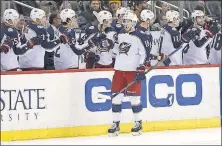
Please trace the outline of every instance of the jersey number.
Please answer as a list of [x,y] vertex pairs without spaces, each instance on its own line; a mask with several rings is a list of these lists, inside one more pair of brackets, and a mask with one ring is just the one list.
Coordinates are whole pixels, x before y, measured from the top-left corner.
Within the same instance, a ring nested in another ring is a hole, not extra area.
[[17,45],[19,43],[18,38],[14,38],[12,39],[13,45]]
[[176,36],[172,36],[172,40],[174,48],[179,48],[182,43],[181,44],[181,40],[180,37],[182,36],[178,35]]
[[173,36],[173,43],[177,43],[180,42],[180,35],[176,35],[178,36]]
[[149,47],[151,50],[152,46],[152,42],[148,41],[150,40],[145,40],[147,41],[144,41],[146,47]]
[[43,41],[45,41],[46,37],[43,33],[41,36]]
[[216,34],[216,35],[212,44],[211,48],[213,48],[218,51],[219,50],[221,50],[222,46],[222,35],[220,34]]
[[58,52],[60,49],[60,47],[58,47],[55,52],[55,57],[60,58],[60,54]]

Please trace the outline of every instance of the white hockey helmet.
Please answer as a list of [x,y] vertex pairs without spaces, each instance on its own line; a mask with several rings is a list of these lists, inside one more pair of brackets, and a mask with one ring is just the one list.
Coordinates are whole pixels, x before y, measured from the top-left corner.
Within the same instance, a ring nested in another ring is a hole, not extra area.
[[144,9],[140,14],[140,20],[143,21],[147,21],[148,19],[152,22],[156,21],[155,20],[155,16],[153,12],[147,9]]
[[32,21],[36,22],[38,18],[39,19],[42,20],[44,16],[45,18],[46,16],[45,10],[44,12],[42,9],[35,8],[31,10],[30,17]]
[[75,11],[71,9],[63,9],[60,13],[60,17],[62,22],[67,22],[67,19],[72,19],[73,17],[77,18]]
[[191,15],[191,17],[194,21],[197,17],[201,17],[205,16],[204,12],[200,10],[194,10]]
[[116,12],[116,18],[121,18],[122,20],[122,18],[127,12],[127,8],[125,7],[119,7]]
[[172,10],[170,10],[166,12],[166,18],[168,22],[173,22],[174,19],[178,19],[180,16],[178,11]]
[[137,15],[132,11],[127,11],[127,13],[123,16],[123,20],[131,20],[133,22],[137,23],[138,21]]
[[[19,20],[19,14],[16,10],[12,9],[6,9],[3,14],[3,22],[5,22],[9,23],[10,25],[16,25],[14,24],[19,21],[16,20]],[[11,20],[13,24],[11,24],[9,22],[9,20]]]
[[103,25],[104,20],[112,20],[112,15],[109,11],[104,10],[100,11],[99,13],[96,13],[94,10],[94,14],[101,25],[102,23]]
[[136,25],[138,21],[138,19],[135,13],[131,11],[128,11],[123,17],[123,21],[122,19],[124,28],[126,31],[129,31],[135,28]]

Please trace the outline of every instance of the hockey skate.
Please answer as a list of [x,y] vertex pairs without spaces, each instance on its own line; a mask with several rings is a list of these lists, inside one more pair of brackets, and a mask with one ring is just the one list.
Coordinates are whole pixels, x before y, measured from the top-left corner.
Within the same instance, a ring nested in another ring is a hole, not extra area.
[[134,126],[131,130],[131,132],[133,136],[137,136],[142,134],[142,121],[135,121],[135,125]]
[[119,127],[119,122],[114,122],[108,130],[108,133],[110,137],[114,137],[119,135],[120,128]]

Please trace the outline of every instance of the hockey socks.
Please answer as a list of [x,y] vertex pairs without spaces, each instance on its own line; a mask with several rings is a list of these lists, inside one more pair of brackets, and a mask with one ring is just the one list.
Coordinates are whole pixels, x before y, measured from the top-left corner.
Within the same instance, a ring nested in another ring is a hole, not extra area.
[[142,131],[142,123],[141,112],[143,108],[142,107],[140,96],[131,96],[130,98],[129,96],[131,104],[133,113],[134,121],[135,121],[134,126],[131,130],[132,134],[132,135],[137,136],[137,135],[141,135]]

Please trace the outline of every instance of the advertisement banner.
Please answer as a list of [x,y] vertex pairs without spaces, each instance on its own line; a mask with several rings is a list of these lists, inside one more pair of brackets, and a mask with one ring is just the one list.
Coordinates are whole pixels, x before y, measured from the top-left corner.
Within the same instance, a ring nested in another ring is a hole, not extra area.
[[[217,75],[219,70],[215,68],[210,68],[207,73],[207,68],[200,68],[199,70],[195,68],[188,68],[186,69],[172,69],[166,70],[162,69],[158,69],[147,74],[147,79],[142,82],[141,95],[143,107],[144,108],[142,113],[144,120],[149,121],[172,120],[191,119],[196,118],[194,119],[213,117],[218,117],[220,114],[220,107],[216,104],[220,102],[219,87],[219,79],[214,76],[210,76],[210,72]],[[85,85],[85,101],[86,107],[91,114],[89,114],[88,119],[92,116],[92,117],[97,116],[108,117],[102,120],[108,122],[111,121],[111,100],[101,100],[96,97],[98,92],[108,92],[111,86],[111,78],[107,78],[102,75],[98,78],[93,76],[95,74],[91,74],[92,79],[88,80]],[[132,115],[131,110],[124,110],[127,109],[131,109],[130,103],[127,97],[123,100],[123,112],[122,121],[128,122],[132,122]],[[99,120],[96,122],[100,122]]]
[[[29,139],[39,137],[45,138],[71,136],[75,134],[76,136],[105,134],[107,129],[107,125],[112,123],[111,100],[101,99],[97,96],[99,92],[110,92],[112,82],[112,78],[114,71],[100,70],[100,71],[51,73],[39,74],[2,75],[1,80],[1,96],[0,100],[1,108],[1,135],[3,140],[20,139]],[[220,125],[220,106],[219,67],[202,67],[200,68],[185,68],[157,69],[152,71],[146,75],[146,80],[142,81],[141,96],[143,107],[142,115],[146,130],[181,128],[177,125],[184,124],[184,127],[198,128],[199,126],[212,127]],[[121,123],[132,123],[133,117],[130,103],[128,97],[124,97],[123,101]],[[24,135],[24,131],[20,132],[14,133],[19,130],[26,130],[30,132]],[[178,121],[173,125],[173,121]],[[159,121],[163,123],[161,127]]]

